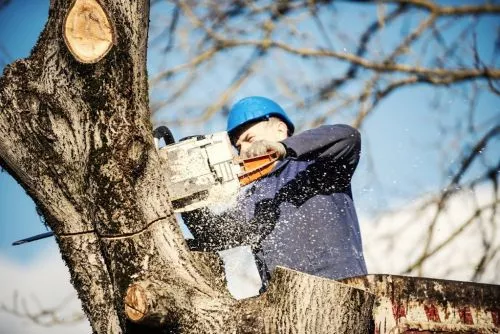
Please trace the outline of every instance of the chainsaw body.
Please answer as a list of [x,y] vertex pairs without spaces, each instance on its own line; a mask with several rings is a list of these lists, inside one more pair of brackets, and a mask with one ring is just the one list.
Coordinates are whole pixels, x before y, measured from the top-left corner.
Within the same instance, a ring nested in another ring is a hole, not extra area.
[[234,202],[241,187],[253,182],[271,171],[274,163],[277,159],[277,154],[273,152],[262,156],[242,160],[235,156],[227,132],[218,132],[211,135],[195,136],[159,149],[160,157],[166,161],[165,168],[170,198],[175,212],[183,212],[209,206],[226,205]]

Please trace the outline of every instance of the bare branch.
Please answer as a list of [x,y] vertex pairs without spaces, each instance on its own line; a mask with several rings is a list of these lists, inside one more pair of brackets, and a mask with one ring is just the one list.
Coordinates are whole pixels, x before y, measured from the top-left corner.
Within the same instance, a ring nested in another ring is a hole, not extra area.
[[471,224],[485,211],[497,207],[500,203],[498,200],[494,202],[479,208],[475,210],[473,214],[464,222],[452,233],[443,241],[432,249],[428,251],[423,254],[413,263],[408,266],[403,272],[403,273],[407,274],[417,268],[421,267],[425,260],[433,256],[450,243],[460,234]]
[[69,325],[81,322],[86,319],[83,312],[75,312],[70,315],[66,313],[68,306],[71,301],[75,300],[76,296],[72,294],[63,299],[59,304],[53,307],[49,307],[43,306],[34,296],[32,299],[32,303],[36,304],[36,310],[32,311],[28,305],[27,301],[23,298],[20,299],[18,294],[16,291],[13,295],[12,305],[8,306],[4,304],[0,304],[0,311],[10,314],[19,318],[27,319],[36,324],[45,327],[50,327],[58,325]]
[[[427,255],[433,251],[429,251],[437,221],[450,196],[456,192],[460,181],[476,157],[480,155],[489,141],[500,134],[500,125],[498,125],[490,130],[478,141],[472,150],[461,162],[460,167],[451,180],[449,184],[442,192],[436,203],[436,211],[429,225],[427,233],[427,239],[426,239],[422,254],[419,259],[421,260],[408,267],[411,270],[417,267],[420,267],[423,262],[428,257]],[[488,170],[485,176],[490,177],[490,170]],[[493,171],[498,169],[500,165],[492,168]]]
[[435,2],[428,0],[384,0],[384,2],[389,3],[397,3],[402,4],[411,5],[418,8],[426,10],[440,16],[448,16],[471,15],[475,15],[493,13],[500,13],[500,6],[493,4],[473,5],[455,6],[440,6]]

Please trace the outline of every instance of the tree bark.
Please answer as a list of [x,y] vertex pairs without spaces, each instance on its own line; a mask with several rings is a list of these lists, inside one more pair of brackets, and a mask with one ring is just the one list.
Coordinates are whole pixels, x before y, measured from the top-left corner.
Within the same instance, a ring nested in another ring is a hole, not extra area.
[[258,298],[241,303],[245,306],[238,320],[240,324],[238,333],[358,333],[369,333],[371,329],[372,312],[374,296],[364,291],[331,280],[313,276],[282,267],[278,267],[274,272],[269,290]]
[[[267,333],[286,332],[298,333],[347,332],[342,326],[358,324],[366,330],[372,299],[370,295],[359,290],[347,292],[342,284],[284,270],[275,273],[271,289],[261,297],[243,302],[236,302],[226,290],[215,262],[207,262],[188,250],[172,211],[164,179],[162,163],[154,146],[148,101],[146,59],[149,1],[109,0],[92,1],[101,6],[112,27],[114,45],[94,63],[82,62],[69,49],[64,34],[65,18],[74,4],[61,0],[51,2],[48,22],[29,58],[18,61],[7,67],[0,83],[0,163],[26,190],[40,209],[47,223],[54,232],[64,260],[70,269],[71,277],[86,314],[95,333],[144,333],[142,326],[166,326],[181,333],[224,333],[247,332],[257,327]],[[151,310],[149,316],[134,318],[128,308],[133,302],[124,300],[131,285],[137,287],[138,297],[150,299],[142,313]],[[351,296],[345,317],[340,317],[337,298],[341,296]]]

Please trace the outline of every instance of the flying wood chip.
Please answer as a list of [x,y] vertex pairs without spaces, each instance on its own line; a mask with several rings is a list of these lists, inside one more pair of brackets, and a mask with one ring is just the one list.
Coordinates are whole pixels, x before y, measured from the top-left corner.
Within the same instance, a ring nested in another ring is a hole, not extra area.
[[83,63],[93,63],[97,62],[107,54],[113,45],[114,38],[115,34],[113,25],[104,8],[95,0],[75,0],[65,19],[63,33],[66,44],[73,56],[79,61]]

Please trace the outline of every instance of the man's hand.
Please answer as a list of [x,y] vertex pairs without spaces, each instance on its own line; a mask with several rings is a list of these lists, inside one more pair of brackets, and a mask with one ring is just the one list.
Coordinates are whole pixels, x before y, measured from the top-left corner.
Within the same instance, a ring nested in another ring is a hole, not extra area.
[[259,140],[254,142],[249,146],[247,150],[241,152],[241,155],[244,159],[258,156],[266,154],[274,151],[278,153],[279,159],[283,159],[286,155],[286,148],[282,143],[265,140]]

